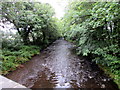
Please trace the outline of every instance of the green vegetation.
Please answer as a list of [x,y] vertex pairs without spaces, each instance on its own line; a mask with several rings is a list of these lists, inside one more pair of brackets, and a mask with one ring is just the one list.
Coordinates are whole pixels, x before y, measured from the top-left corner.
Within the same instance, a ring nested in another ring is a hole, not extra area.
[[66,13],[63,20],[64,22],[64,37],[68,40],[73,42],[77,45],[76,50],[78,55],[88,56],[88,57],[92,58],[92,61],[96,62],[99,66],[104,67],[103,70],[107,71],[106,73],[110,75],[119,86],[120,89],[120,44],[119,46],[120,42],[120,19],[120,3],[118,2],[81,2],[77,0],[73,2],[70,2],[67,8]]
[[19,50],[17,51],[10,51],[12,50],[3,49],[2,53],[3,55],[1,56],[2,58],[1,62],[2,60],[1,65],[2,63],[1,72],[2,70],[1,74],[6,74],[10,71],[12,71],[16,69],[17,67],[21,66],[21,64],[26,62],[27,61],[31,59],[31,57],[35,55],[35,54],[39,54],[39,47],[35,46],[21,46]]
[[37,54],[39,54],[40,50],[46,47],[54,41],[60,36],[58,30],[57,21],[55,17],[54,19],[54,13],[55,15],[54,9],[48,4],[43,3],[27,2],[3,2],[1,3],[2,17],[2,22],[4,23],[8,22],[8,21],[14,25],[17,31],[17,33],[16,34],[10,33],[5,33],[4,31],[0,31],[2,35],[2,48],[0,51],[1,56],[0,57],[1,58],[0,65],[1,69],[2,69],[0,73],[2,74],[6,74],[10,71],[12,71],[21,66],[21,64],[31,59],[31,57]]
[[6,75],[4,74],[6,74],[10,71],[12,71],[21,66],[21,64],[26,62],[27,61],[31,59],[31,57],[37,54],[39,54],[39,53],[41,49],[41,48],[35,45],[24,45],[24,44],[21,39],[19,35],[11,33],[0,32],[2,33],[2,50],[0,50],[0,57],[1,59],[0,64],[1,70],[0,74]]
[[4,23],[9,21],[10,23],[14,24],[15,27],[18,33],[14,34],[6,35],[9,33],[5,33],[1,31],[2,33],[2,48],[0,52],[1,57],[0,66],[2,70],[1,74],[6,74],[10,71],[12,71],[21,66],[21,64],[31,59],[31,57],[37,54],[39,54],[40,50],[46,47],[52,43],[54,41],[60,37],[65,37],[65,39],[70,41],[76,44],[76,50],[78,55],[86,56],[92,59],[92,61],[99,65],[105,72],[111,76],[118,85],[120,89],[120,34],[120,2],[80,2],[79,0],[75,0],[71,2],[70,2],[66,10],[66,13],[63,19],[59,20],[53,16],[55,13],[53,8],[48,4],[41,3],[27,2],[5,2],[1,3],[2,8],[1,6],[0,8],[2,11],[2,22]]
[[53,19],[54,14],[55,14],[54,10],[49,4],[45,4],[29,2],[4,2],[6,3],[2,3],[2,13],[3,21],[7,21],[6,20],[12,23],[13,23],[22,39],[25,45],[28,45],[32,43],[32,44],[41,45],[39,44],[43,45],[43,44],[45,45],[51,43],[53,41],[59,36],[57,32],[57,27],[56,22],[54,17]]

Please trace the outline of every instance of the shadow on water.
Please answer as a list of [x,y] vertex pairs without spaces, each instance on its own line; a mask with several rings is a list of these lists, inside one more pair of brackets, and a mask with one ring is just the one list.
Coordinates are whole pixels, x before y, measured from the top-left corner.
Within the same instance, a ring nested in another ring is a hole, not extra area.
[[29,62],[25,63],[23,68],[18,69],[15,71],[6,76],[7,77],[15,81],[28,87],[29,88],[110,88],[107,90],[118,90],[118,88],[116,84],[100,70],[99,69],[94,63],[92,63],[84,58],[79,57],[73,53],[72,52],[71,50],[74,48],[74,45],[62,39],[55,41],[52,45],[48,47],[43,51],[42,50],[41,54],[34,57]]

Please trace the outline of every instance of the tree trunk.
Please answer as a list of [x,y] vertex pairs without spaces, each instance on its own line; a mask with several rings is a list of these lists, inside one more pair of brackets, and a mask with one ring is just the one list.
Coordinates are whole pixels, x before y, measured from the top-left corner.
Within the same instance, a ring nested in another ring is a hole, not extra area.
[[44,30],[43,33],[43,44],[45,44],[46,36]]
[[27,31],[24,27],[24,32],[21,33],[21,38],[23,39],[23,43],[26,45],[28,45],[30,41],[29,40],[29,32],[27,32]]
[[22,36],[23,42],[26,46],[27,45],[30,43],[28,35],[24,35]]

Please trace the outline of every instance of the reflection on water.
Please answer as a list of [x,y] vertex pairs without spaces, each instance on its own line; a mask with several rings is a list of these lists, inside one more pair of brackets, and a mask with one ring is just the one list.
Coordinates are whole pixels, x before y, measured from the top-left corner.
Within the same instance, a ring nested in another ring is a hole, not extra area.
[[50,46],[42,52],[41,53],[40,55],[33,57],[33,59],[25,64],[24,63],[24,68],[22,68],[13,72],[6,76],[9,78],[13,80],[30,88],[110,88],[110,90],[117,90],[117,87],[115,83],[114,84],[110,78],[109,78],[101,71],[99,69],[94,63],[92,63],[84,58],[81,58],[76,55],[73,53],[72,52],[73,45],[70,43],[64,40],[57,40]]
[[51,74],[48,78],[48,74],[47,76],[45,72],[41,72],[39,77],[35,83],[34,84],[32,88],[36,88],[40,87],[45,88],[50,88],[55,87],[55,83],[56,85],[55,81],[56,83],[55,75],[56,74],[52,73]]

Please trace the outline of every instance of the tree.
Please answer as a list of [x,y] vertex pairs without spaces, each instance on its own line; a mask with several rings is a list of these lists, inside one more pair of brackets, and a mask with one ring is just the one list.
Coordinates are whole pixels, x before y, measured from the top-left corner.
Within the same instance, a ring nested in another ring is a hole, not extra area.
[[3,3],[2,4],[2,13],[3,19],[4,21],[4,17],[7,21],[9,21],[14,24],[18,32],[22,38],[24,43],[25,44],[29,44],[31,39],[30,35],[31,37],[32,35],[32,39],[37,42],[37,41],[39,37],[39,40],[42,35],[41,41],[44,42],[46,41],[48,36],[47,35],[49,31],[50,33],[48,34],[50,34],[54,33],[54,31],[56,32],[56,28],[52,28],[55,30],[53,30],[50,29],[55,26],[54,22],[53,21],[54,10],[53,9],[49,4],[33,3],[29,2],[5,2]]
[[114,76],[112,77],[119,86],[120,84],[120,70],[118,70],[120,67],[120,45],[119,46],[120,40],[119,41],[120,35],[120,12],[120,8],[119,10],[120,5],[119,2],[81,2],[77,0],[73,2],[70,2],[70,4],[69,4],[64,17],[64,30],[66,31],[64,35],[66,38],[66,39],[71,41],[75,43],[77,47],[76,46],[76,51],[78,55],[88,56],[89,57],[93,59],[91,60],[95,62],[98,64],[108,68],[109,72],[111,72]]

